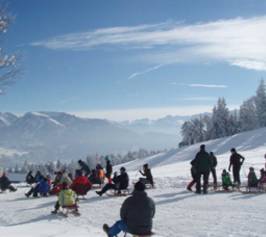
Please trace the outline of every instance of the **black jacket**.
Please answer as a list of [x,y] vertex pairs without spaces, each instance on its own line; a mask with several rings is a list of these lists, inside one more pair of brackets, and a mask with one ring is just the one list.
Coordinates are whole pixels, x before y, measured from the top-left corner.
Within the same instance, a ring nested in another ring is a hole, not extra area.
[[112,166],[110,161],[107,161],[106,166],[106,176],[109,177],[111,176],[112,172]]
[[216,168],[217,164],[217,159],[215,155],[210,155],[211,164],[211,168]]
[[123,173],[119,175],[114,178],[113,177],[113,182],[114,182],[118,190],[119,189],[127,189],[129,184],[129,178],[127,173],[125,173],[127,172]]
[[9,179],[5,175],[1,177],[0,180],[0,188],[1,190],[5,190],[8,189],[11,183]]
[[230,166],[232,165],[234,167],[240,167],[244,161],[245,158],[241,156],[241,155],[237,153],[233,153],[230,158]]
[[207,152],[203,150],[199,152],[196,155],[195,159],[192,162],[191,160],[191,164],[195,169],[197,173],[202,173],[209,172],[212,167],[212,166],[209,153],[207,153]]
[[126,223],[128,229],[128,233],[141,235],[142,234],[150,234],[152,229],[152,218],[154,217],[155,213],[155,205],[152,199],[147,196],[146,192],[134,191],[132,196],[126,199],[122,205],[120,212],[121,219]]

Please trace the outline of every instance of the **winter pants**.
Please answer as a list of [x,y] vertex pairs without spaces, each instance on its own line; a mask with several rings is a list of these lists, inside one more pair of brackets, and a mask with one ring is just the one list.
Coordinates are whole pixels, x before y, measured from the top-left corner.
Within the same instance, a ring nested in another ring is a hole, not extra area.
[[212,168],[211,171],[213,179],[214,186],[217,186],[217,180],[216,169],[214,168]]
[[16,191],[16,188],[10,184],[11,185],[5,186],[1,186],[1,191],[4,191],[8,189],[13,192]]
[[116,191],[116,185],[111,183],[107,183],[103,188],[101,191],[102,195],[103,194],[109,190],[111,189],[115,189]]
[[233,166],[233,177],[234,183],[238,183],[240,185],[241,184],[240,179],[240,170],[241,166]]
[[206,193],[207,193],[208,186],[209,172],[209,171],[205,172],[198,172],[196,176],[196,191],[197,193],[201,193],[201,176],[203,176],[203,182],[204,180],[203,187],[203,192]]
[[196,182],[197,181],[193,179],[189,184],[188,183],[187,189],[191,189]]
[[109,237],[113,237],[117,235],[122,231],[126,232],[127,231],[127,227],[126,223],[122,220],[117,221],[112,227],[111,226],[108,233]]
[[27,194],[25,195],[30,196],[31,196],[32,193],[33,195],[33,197],[37,197],[38,195],[38,185],[35,187],[31,188]]

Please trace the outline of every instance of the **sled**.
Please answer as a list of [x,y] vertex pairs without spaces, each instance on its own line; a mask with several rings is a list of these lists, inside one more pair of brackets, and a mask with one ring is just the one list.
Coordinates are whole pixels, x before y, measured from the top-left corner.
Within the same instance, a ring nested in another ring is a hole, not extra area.
[[120,194],[118,191],[119,190],[111,190],[105,193],[109,196],[112,196],[117,197],[126,196],[130,195],[130,190],[128,189],[124,189],[120,190]]
[[80,216],[80,214],[77,208],[79,207],[75,204],[74,205],[68,206],[62,206],[62,211],[60,212],[59,213],[66,217],[68,217],[69,214],[73,214],[75,216]]

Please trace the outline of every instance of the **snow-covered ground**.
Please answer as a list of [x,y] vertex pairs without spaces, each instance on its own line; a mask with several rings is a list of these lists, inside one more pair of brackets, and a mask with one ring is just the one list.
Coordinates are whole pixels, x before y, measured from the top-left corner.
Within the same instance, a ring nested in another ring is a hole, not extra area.
[[[185,185],[190,179],[190,166],[189,161],[194,158],[195,154],[198,150],[200,144],[196,145],[147,158],[143,160],[138,160],[124,164],[129,171],[132,180],[139,177],[137,170],[146,162],[152,165],[157,188],[146,191],[156,201],[156,213],[154,224],[155,237],[197,237],[251,236],[266,236],[265,216],[266,210],[266,194],[243,194],[238,192],[228,193],[217,193],[211,192],[207,195],[197,195],[185,190]],[[99,197],[91,190],[85,200],[80,200],[80,217],[70,216],[66,218],[50,214],[57,197],[35,198],[26,199],[24,195],[27,188],[19,188],[18,192],[0,194],[0,234],[4,236],[67,237],[79,236],[83,237],[103,237],[102,224],[106,223],[111,224],[119,218],[119,209],[125,197],[111,197],[107,196]],[[266,152],[266,128],[255,131],[241,134],[228,138],[211,141],[206,143],[206,148],[218,154],[218,177],[220,178],[221,169],[228,167],[229,151],[230,147],[236,147],[246,159],[241,174],[243,181],[246,177],[249,166],[254,166],[257,171],[264,166],[265,161],[263,157]]]

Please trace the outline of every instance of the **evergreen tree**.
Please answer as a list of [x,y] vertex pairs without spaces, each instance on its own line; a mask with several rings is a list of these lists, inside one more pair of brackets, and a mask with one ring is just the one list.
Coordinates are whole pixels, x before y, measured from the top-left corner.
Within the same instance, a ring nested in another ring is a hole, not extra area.
[[224,98],[219,98],[216,107],[215,105],[213,109],[212,120],[212,125],[211,138],[215,139],[216,138],[224,137],[230,135],[228,125],[229,127],[229,110],[226,105],[226,102]]
[[258,122],[260,127],[265,127],[266,125],[266,91],[265,91],[266,89],[264,80],[261,80],[259,87],[258,87],[255,99],[255,103],[256,107]]
[[239,117],[240,123],[240,127],[241,131],[248,131],[254,129],[258,127],[258,123],[257,112],[255,102],[255,98],[253,97],[249,99],[243,102],[243,103],[240,107],[240,119]]

